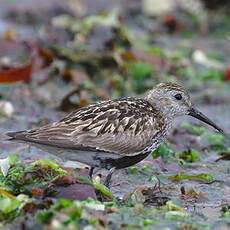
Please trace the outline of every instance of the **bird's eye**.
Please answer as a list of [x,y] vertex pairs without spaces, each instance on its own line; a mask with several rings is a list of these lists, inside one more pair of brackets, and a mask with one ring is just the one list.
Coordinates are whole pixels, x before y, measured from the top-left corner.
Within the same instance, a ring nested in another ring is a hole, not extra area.
[[179,93],[175,95],[174,96],[176,100],[181,100],[182,99],[182,95]]

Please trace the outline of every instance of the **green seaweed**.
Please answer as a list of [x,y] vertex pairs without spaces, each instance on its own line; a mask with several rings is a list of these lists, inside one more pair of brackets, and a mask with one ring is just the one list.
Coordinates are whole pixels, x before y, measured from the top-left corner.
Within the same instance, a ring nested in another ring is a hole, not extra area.
[[132,86],[133,90],[137,93],[143,93],[148,87],[149,89],[149,83],[148,81],[154,72],[154,69],[152,65],[148,63],[140,61],[136,61],[138,62],[132,62],[128,63],[127,68],[127,72],[129,77],[130,75],[132,82]]
[[138,81],[150,77],[153,72],[153,66],[147,63],[143,62],[133,62],[128,65],[128,72],[133,78],[134,79]]
[[230,216],[230,205],[227,205],[221,208],[221,217],[225,217],[229,218]]
[[57,177],[65,175],[66,173],[60,166],[49,160],[45,159],[39,160],[27,165],[22,164],[15,156],[11,156],[9,159],[10,164],[10,168],[7,175],[5,177],[1,172],[0,175],[0,187],[12,192],[12,193],[16,195],[20,193],[29,193],[28,189],[35,185],[40,187],[44,186]]
[[112,197],[113,199],[113,195],[112,193],[107,187],[96,180],[93,180],[93,185],[96,190],[100,192],[100,194],[106,197],[111,199]]
[[134,174],[141,173],[145,174],[151,171],[150,166],[146,165],[141,165],[143,166],[131,166],[127,168],[128,175],[129,174]]
[[174,151],[168,146],[170,145],[163,143],[165,144],[161,144],[157,149],[152,152],[152,158],[155,159],[159,157],[160,157],[164,160],[167,161],[174,156]]
[[[90,225],[99,227],[101,224],[98,220],[93,214],[95,212],[100,211],[104,211],[106,206],[102,203],[98,201],[92,199],[88,199],[84,201],[72,201],[64,199],[60,199],[55,202],[56,203],[49,208],[51,209],[46,210],[38,211],[36,215],[36,218],[40,223],[47,224],[51,222],[51,227],[52,225],[51,219],[56,219],[60,227],[75,225],[76,226],[81,227],[85,225]],[[62,217],[60,220],[59,216],[61,212]]]
[[180,173],[175,175],[169,176],[169,180],[170,179],[173,181],[191,180],[199,181],[202,182],[206,182],[210,183],[210,182],[214,181],[214,177],[210,174],[206,173],[192,174],[190,174]]
[[215,151],[222,151],[226,150],[225,139],[225,137],[221,134],[209,134],[208,133],[207,138],[209,144],[209,148],[210,148]]
[[181,127],[183,128],[190,134],[199,136],[203,134],[205,130],[205,128],[201,126],[191,124],[191,123],[186,122],[182,122]]
[[175,154],[178,158],[190,163],[199,161],[199,152],[193,149],[189,149],[181,152],[176,152],[176,154]]
[[21,194],[16,197],[11,196],[7,195],[6,197],[6,193],[2,193],[1,191],[0,200],[0,221],[8,222],[13,220],[15,218],[20,215],[22,210],[24,206],[29,200],[29,199],[26,195],[22,194]]

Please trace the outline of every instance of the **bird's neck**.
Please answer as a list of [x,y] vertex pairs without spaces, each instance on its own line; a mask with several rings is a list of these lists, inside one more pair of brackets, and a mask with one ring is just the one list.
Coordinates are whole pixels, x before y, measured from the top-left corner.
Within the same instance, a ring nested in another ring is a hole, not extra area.
[[146,100],[158,111],[162,114],[167,121],[167,122],[171,123],[173,119],[177,116],[176,113],[176,111],[174,111],[173,107],[172,107],[164,101],[162,101],[158,98],[157,97],[153,97],[153,95],[149,94],[145,96],[145,100]]

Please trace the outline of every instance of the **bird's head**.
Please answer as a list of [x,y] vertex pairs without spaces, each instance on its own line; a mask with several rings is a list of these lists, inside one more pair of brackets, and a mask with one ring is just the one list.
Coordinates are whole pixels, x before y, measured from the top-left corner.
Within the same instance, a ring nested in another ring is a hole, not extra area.
[[181,86],[177,84],[173,83],[160,83],[147,94],[146,99],[152,104],[158,108],[163,114],[169,118],[174,118],[178,116],[185,115],[189,115],[194,117],[210,125],[216,129],[223,134],[223,130],[220,128],[212,121],[194,107],[192,103],[189,95],[187,91]]

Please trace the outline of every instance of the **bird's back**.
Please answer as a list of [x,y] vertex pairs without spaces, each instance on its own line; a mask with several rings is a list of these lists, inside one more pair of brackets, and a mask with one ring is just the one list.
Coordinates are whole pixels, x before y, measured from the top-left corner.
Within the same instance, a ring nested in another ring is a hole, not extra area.
[[[14,140],[19,140],[31,143],[35,143],[41,145],[52,146],[60,148],[80,150],[83,151],[99,151],[117,154],[122,156],[126,155],[129,156],[138,154],[150,147],[154,148],[154,140],[160,140],[164,135],[167,130],[167,122],[161,112],[151,105],[147,100],[139,98],[125,98],[123,99],[111,100],[90,105],[79,109],[71,113],[58,122],[35,129],[27,131],[8,133],[9,136]],[[155,144],[157,147],[157,141]]]

